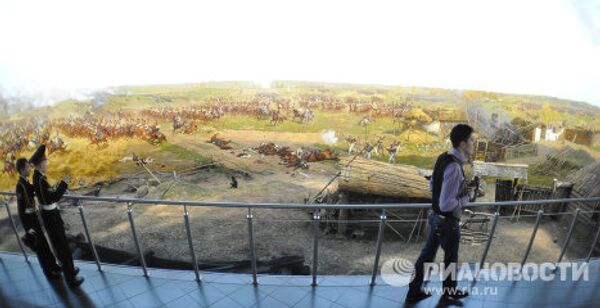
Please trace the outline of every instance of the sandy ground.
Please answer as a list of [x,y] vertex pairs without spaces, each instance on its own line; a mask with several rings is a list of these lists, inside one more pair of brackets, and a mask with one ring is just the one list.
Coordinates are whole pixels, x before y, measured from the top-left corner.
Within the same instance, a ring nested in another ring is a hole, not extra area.
[[[224,130],[219,133],[221,137],[234,140],[235,151],[223,151],[206,141],[213,131],[207,131],[194,135],[168,135],[169,142],[218,161],[224,168],[206,170],[196,174],[181,176],[175,183],[169,175],[169,168],[181,170],[194,166],[192,162],[154,153],[156,160],[170,160],[167,167],[160,167],[163,184],[149,188],[148,198],[192,200],[301,203],[321,189],[337,170],[334,162],[323,162],[312,164],[309,170],[292,175],[291,170],[280,164],[278,157],[263,157],[255,153],[249,158],[239,158],[234,155],[244,148],[257,146],[262,142],[271,141],[294,148],[300,145],[319,143],[320,134],[268,133],[270,132]],[[189,208],[195,249],[200,262],[248,260],[249,256],[246,215],[247,209],[204,207]],[[287,255],[304,255],[307,266],[312,264],[312,245],[313,235],[309,212],[304,210],[263,210],[254,210],[257,256],[261,260]],[[190,257],[182,216],[183,210],[180,206],[151,206],[133,205],[135,221],[144,249],[154,251],[156,256],[188,261]],[[375,234],[370,234],[358,240],[321,232],[319,251],[319,271],[324,274],[369,274],[372,268],[375,248]],[[135,252],[125,205],[89,201],[85,207],[93,239],[98,245]],[[520,262],[531,234],[534,218],[527,217],[517,222],[502,217],[487,261]],[[555,261],[560,252],[560,241],[566,232],[563,225],[544,219],[528,260],[538,262]],[[381,264],[387,260],[400,257],[415,260],[423,244],[422,238],[416,242],[406,243],[387,229],[382,254]],[[136,193],[126,192],[130,184],[141,188],[149,177],[140,170],[130,166],[129,171],[144,175],[144,179],[136,179],[132,176],[122,175],[131,179],[102,187],[101,195],[135,196]],[[5,211],[0,211],[0,250],[19,251]],[[63,216],[70,234],[84,233],[77,208],[64,206]],[[483,250],[483,245],[462,244],[459,260],[467,262],[478,262]],[[230,175],[236,175],[240,187],[235,190],[229,188]],[[574,249],[566,258],[581,258],[581,249]],[[15,205],[11,204],[13,217],[18,224]],[[492,200],[494,193],[491,189],[484,200]],[[583,239],[573,244],[584,246]],[[252,176],[244,177],[245,171]],[[438,260],[444,255],[440,251]]]
[[[209,208],[190,208],[191,225],[195,248],[200,262],[248,260],[249,256],[246,216],[246,209],[219,209]],[[254,211],[257,255],[260,260],[287,255],[304,255],[307,265],[312,264],[312,229],[308,213],[300,210],[267,210]],[[158,257],[171,258],[186,261],[190,259],[183,221],[181,207],[159,206],[142,207],[134,206],[135,221],[144,250],[153,250]],[[359,240],[342,237],[332,234],[320,234],[319,267],[322,274],[369,274],[373,264],[376,239],[371,235]],[[125,206],[89,203],[85,205],[93,238],[97,244],[134,253],[135,251]],[[496,235],[487,261],[520,262],[531,234],[534,218],[525,218],[517,222],[504,218],[499,221]],[[534,262],[551,262],[556,260],[560,252],[558,237],[567,229],[545,219],[538,233],[531,253],[528,260]],[[388,231],[384,243],[381,262],[394,258],[404,258],[414,261],[423,245],[423,241],[407,243]],[[4,235],[0,241],[0,250],[18,251],[17,243],[7,222],[7,216],[4,211],[0,217],[0,230]],[[69,207],[62,212],[70,234],[84,232],[77,209]],[[483,251],[483,245],[461,244],[460,262],[478,262]],[[574,248],[572,253],[567,254],[567,258],[582,258]],[[440,261],[443,255],[440,250],[437,257]],[[12,213],[16,212],[16,207],[11,205]],[[581,241],[572,245],[585,244]]]
[[[195,248],[200,262],[248,260],[249,256],[246,216],[247,209],[227,209],[211,207],[190,208],[191,225]],[[301,202],[308,194],[313,193],[320,187],[315,179],[295,178],[295,182],[290,181],[291,176],[279,174],[255,175],[251,180],[241,179],[238,191],[227,193],[227,177],[215,172],[194,185],[194,194],[188,197],[224,201],[233,200],[265,202]],[[304,255],[307,266],[312,264],[312,227],[308,210],[254,210],[257,256],[261,260],[287,255]],[[184,227],[181,207],[134,205],[134,215],[143,248],[154,251],[158,257],[189,260],[190,256]],[[326,234],[320,233],[319,267],[322,274],[368,274],[372,267],[375,248],[375,234],[370,234],[360,239],[351,239],[333,234]],[[94,240],[97,244],[134,253],[135,249],[126,212],[126,206],[98,202],[84,204]],[[533,218],[525,218],[516,223],[504,218],[500,220],[488,261],[520,262],[532,230]],[[563,226],[545,219],[535,241],[529,260],[539,262],[555,261],[560,251],[558,237],[565,233]],[[381,262],[394,258],[404,258],[415,260],[423,244],[422,239],[417,242],[406,243],[387,229],[382,254]],[[0,215],[2,238],[0,242],[0,250],[18,251],[18,247],[7,222],[6,212]],[[64,207],[63,217],[71,234],[83,233],[83,229],[77,209],[72,207]],[[478,262],[483,250],[483,245],[462,244],[460,260],[467,262]],[[132,195],[123,192],[128,186],[123,181],[103,189],[104,194],[125,196]],[[11,212],[16,213],[16,208],[13,203]],[[188,190],[182,185],[178,185],[178,189]],[[156,194],[160,186],[149,194]],[[325,181],[326,177],[321,175],[320,180]],[[176,195],[186,195],[177,191]],[[440,251],[438,258],[444,256]],[[168,193],[165,198],[171,198]]]

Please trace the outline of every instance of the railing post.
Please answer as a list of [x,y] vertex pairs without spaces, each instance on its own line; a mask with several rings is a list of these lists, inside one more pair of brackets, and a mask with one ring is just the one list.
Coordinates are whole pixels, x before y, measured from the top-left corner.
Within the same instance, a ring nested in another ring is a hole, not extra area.
[[28,256],[24,248],[20,238],[15,224],[11,214],[9,206],[9,202],[5,199],[4,202],[10,223],[16,237],[20,250],[21,250],[26,261],[26,262],[30,263],[29,262]]
[[142,252],[141,246],[138,240],[136,231],[133,218],[133,214],[132,203],[128,201],[127,205],[128,207],[127,211],[130,224],[135,244],[139,255],[140,261],[142,265],[143,271],[145,277],[149,277],[149,275],[143,253]]
[[488,254],[494,235],[499,217],[499,213],[497,210],[494,214],[494,216],[490,233],[488,240],[487,240],[485,248],[480,261],[479,267],[475,276],[476,280],[479,276],[481,269],[482,269]]
[[535,239],[538,228],[544,211],[540,209],[538,212],[534,228],[530,239],[524,256],[521,263],[521,267],[519,271],[521,272],[530,252]]
[[196,281],[200,282],[201,280],[200,274],[199,271],[198,264],[193,245],[192,235],[191,232],[189,219],[189,215],[186,204],[185,206],[184,204],[184,211],[183,215],[187,234],[188,243],[191,255],[195,273]]
[[249,242],[250,246],[251,262],[253,282],[253,285],[258,285],[257,274],[257,262],[256,257],[255,242],[253,224],[253,216],[252,211],[250,207],[248,207],[247,218],[248,224]]
[[380,220],[377,240],[377,244],[376,248],[375,257],[370,284],[373,287],[376,283],[376,279],[382,246],[384,235],[385,227],[385,223],[387,218],[385,213],[385,209],[383,209],[381,214],[380,216]]
[[558,265],[562,260],[565,254],[572,236],[573,231],[576,224],[577,219],[580,212],[580,208],[576,208],[574,216],[573,219],[570,225],[568,233],[564,243],[561,249],[561,252],[559,257],[556,263],[554,270],[555,272],[558,268]]
[[590,260],[596,245],[600,236],[600,226],[597,231],[592,244],[589,252],[586,258],[586,263],[589,263]]
[[315,287],[317,284],[318,261],[318,251],[319,229],[319,225],[321,217],[320,216],[320,212],[317,208],[313,214],[313,232],[314,236],[313,245],[313,256],[312,277],[312,281],[311,286]]
[[81,201],[77,199],[77,203],[82,222],[86,236],[91,248],[93,254],[97,265],[98,271],[102,271],[100,261],[94,244],[89,231],[86,219],[84,212],[84,209]]

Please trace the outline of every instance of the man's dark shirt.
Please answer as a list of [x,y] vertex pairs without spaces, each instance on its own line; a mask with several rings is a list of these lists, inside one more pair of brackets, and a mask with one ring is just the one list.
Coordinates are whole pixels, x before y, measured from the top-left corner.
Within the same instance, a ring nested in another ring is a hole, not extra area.
[[35,189],[35,193],[41,205],[49,205],[58,202],[62,197],[66,191],[68,187],[67,183],[62,180],[56,188],[56,189],[51,188],[47,180],[46,176],[37,170],[35,170],[33,176],[33,185]]
[[26,230],[38,228],[39,224],[35,211],[35,206],[34,189],[33,185],[24,178],[20,176],[16,186],[17,204],[18,210],[18,214],[24,229]]

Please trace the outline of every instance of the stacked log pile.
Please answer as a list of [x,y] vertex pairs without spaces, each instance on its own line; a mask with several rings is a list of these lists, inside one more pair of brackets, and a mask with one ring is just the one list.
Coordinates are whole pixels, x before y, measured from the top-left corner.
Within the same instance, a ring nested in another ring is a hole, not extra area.
[[401,197],[431,199],[431,193],[429,190],[429,181],[424,177],[432,174],[430,170],[421,169],[414,166],[398,164],[391,164],[357,157],[348,167],[348,162],[350,158],[345,157],[340,159],[340,163],[342,170],[338,185],[340,190],[394,197]]

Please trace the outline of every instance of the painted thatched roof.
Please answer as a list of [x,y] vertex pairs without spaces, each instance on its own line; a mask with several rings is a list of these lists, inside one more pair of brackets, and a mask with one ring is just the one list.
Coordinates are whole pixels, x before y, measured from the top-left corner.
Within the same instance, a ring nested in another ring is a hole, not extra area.
[[600,162],[596,162],[585,167],[571,174],[567,179],[574,184],[573,191],[576,196],[587,197],[600,197]]

